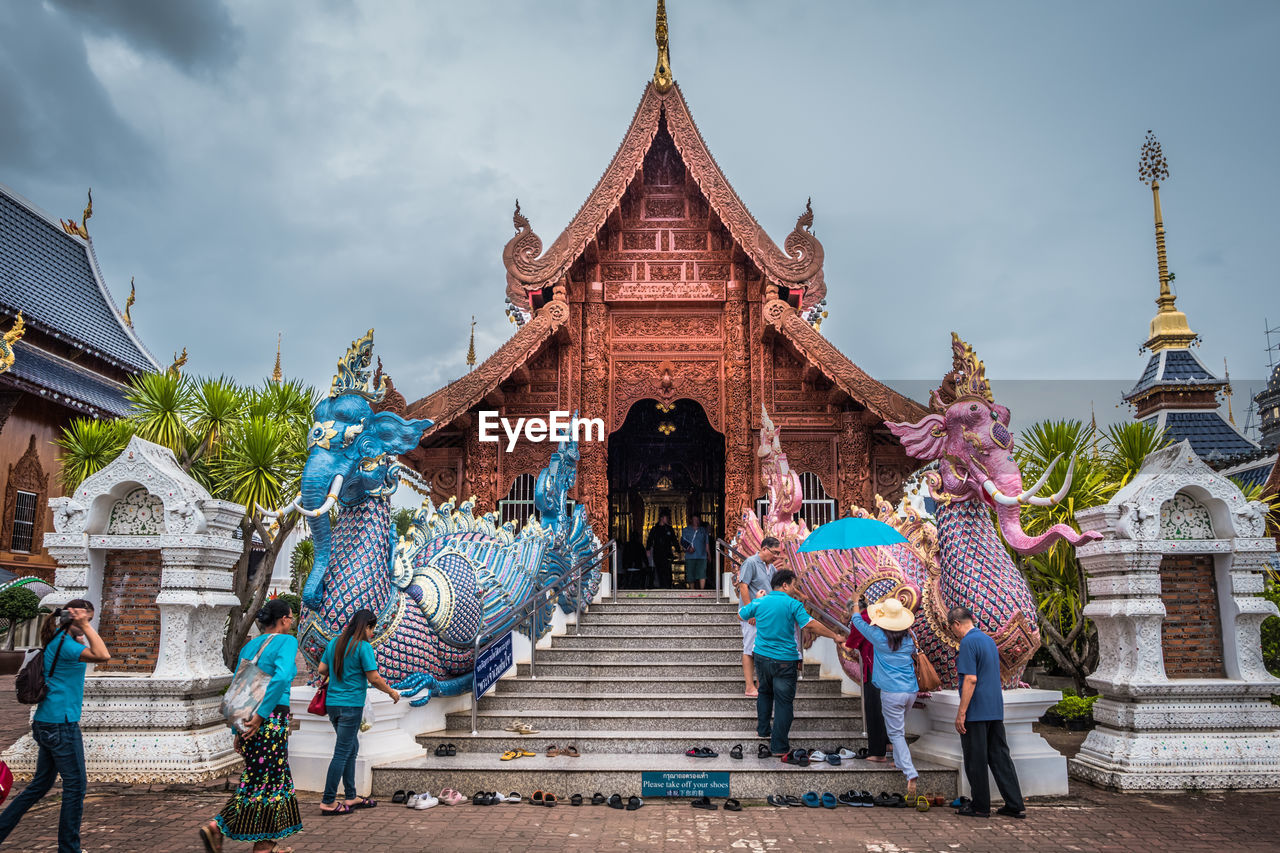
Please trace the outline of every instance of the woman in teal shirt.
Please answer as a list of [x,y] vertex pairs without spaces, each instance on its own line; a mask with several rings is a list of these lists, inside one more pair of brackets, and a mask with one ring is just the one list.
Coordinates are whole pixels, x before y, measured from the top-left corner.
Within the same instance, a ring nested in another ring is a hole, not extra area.
[[63,777],[58,838],[58,853],[77,853],[81,850],[79,836],[86,786],[85,760],[80,725],[86,664],[108,662],[110,655],[103,641],[91,625],[95,607],[87,600],[76,598],[46,621],[41,633],[46,691],[45,698],[39,703],[32,721],[32,737],[38,747],[36,767],[31,783],[15,798],[0,816],[0,843],[8,836],[28,809],[48,792],[57,776]]
[[289,767],[287,740],[290,727],[289,690],[296,671],[297,639],[292,634],[294,615],[290,605],[285,599],[276,598],[268,601],[256,616],[262,634],[246,644],[240,652],[238,668],[257,657],[257,667],[272,676],[263,699],[255,713],[235,737],[236,750],[244,757],[245,768],[236,792],[213,821],[201,827],[200,834],[208,853],[221,853],[223,836],[235,840],[252,842],[255,853],[292,850],[278,847],[277,840],[301,831],[302,823]]
[[[372,643],[376,626],[376,617],[370,610],[362,609],[355,613],[344,631],[328,644],[319,665],[321,678],[327,678],[326,710],[337,735],[333,756],[327,772],[321,808],[325,815],[348,814],[352,809],[375,807],[377,802],[357,795],[355,784],[355,763],[358,752],[358,736],[362,720],[367,688],[370,684],[388,695],[394,703],[399,701],[401,695],[388,685],[378,672]],[[339,777],[343,783],[345,799],[342,803],[335,802]]]

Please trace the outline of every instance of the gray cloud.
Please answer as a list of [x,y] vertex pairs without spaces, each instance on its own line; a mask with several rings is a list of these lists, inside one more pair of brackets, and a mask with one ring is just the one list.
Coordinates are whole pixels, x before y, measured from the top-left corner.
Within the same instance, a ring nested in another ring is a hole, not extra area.
[[216,70],[235,58],[241,36],[222,0],[88,0],[45,0],[49,5],[58,10],[88,34],[121,38],[140,53],[157,55],[188,72]]

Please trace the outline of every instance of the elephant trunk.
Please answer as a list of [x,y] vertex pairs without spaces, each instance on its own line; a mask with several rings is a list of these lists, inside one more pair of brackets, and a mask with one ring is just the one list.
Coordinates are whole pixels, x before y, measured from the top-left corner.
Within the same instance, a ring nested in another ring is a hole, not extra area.
[[[318,610],[322,606],[324,581],[331,555],[332,543],[330,517],[327,509],[315,515],[309,522],[315,553],[314,563],[308,575],[302,595],[303,602],[309,609]],[[298,505],[304,510],[311,508],[320,508],[332,503],[328,498],[332,479],[320,476],[309,477],[304,474]]]
[[1098,533],[1079,533],[1066,524],[1055,524],[1040,536],[1030,536],[1023,530],[1021,522],[1021,506],[1012,506],[997,504],[995,510],[1001,532],[1007,544],[1016,551],[1025,555],[1040,554],[1060,539],[1075,547],[1098,538]]

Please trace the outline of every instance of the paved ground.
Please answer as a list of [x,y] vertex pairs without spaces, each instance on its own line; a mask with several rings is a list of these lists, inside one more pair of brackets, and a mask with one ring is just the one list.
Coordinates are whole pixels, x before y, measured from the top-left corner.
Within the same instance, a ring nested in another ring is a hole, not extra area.
[[[1280,825],[1280,796],[1273,794],[1180,794],[1155,797],[1111,794],[1084,785],[1073,785],[1071,797],[1032,802],[1026,821],[962,819],[941,807],[922,814],[909,809],[781,809],[751,804],[741,813],[699,811],[683,803],[650,802],[637,812],[622,812],[603,807],[463,806],[416,812],[385,803],[376,809],[333,818],[319,817],[317,794],[303,794],[305,832],[288,840],[300,853],[353,853],[357,851],[528,851],[532,853],[592,853],[607,850],[701,853],[710,851],[805,851],[812,849],[890,853],[1003,853],[1007,851],[1179,851],[1275,851],[1275,827]],[[137,787],[91,784],[82,828],[85,851],[200,851],[195,828],[222,808],[234,779],[203,786]],[[56,851],[57,788],[31,811],[2,848],[6,851]],[[0,678],[0,744],[9,744],[26,731],[24,708],[13,703],[12,678]],[[1083,735],[1051,730],[1047,733],[1054,746],[1069,754],[1077,748]],[[248,845],[227,844],[227,851],[248,850]]]

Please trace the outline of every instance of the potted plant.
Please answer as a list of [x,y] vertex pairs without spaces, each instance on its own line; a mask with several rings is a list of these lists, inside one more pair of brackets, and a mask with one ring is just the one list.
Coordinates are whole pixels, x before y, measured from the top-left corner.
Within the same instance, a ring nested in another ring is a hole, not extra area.
[[11,586],[0,592],[0,620],[4,620],[6,628],[3,649],[0,653],[0,675],[7,675],[16,673],[24,657],[24,652],[13,650],[18,629],[27,622],[40,616],[39,597],[25,586]]
[[1085,731],[1094,725],[1092,708],[1098,697],[1063,696],[1065,697],[1050,709],[1062,720],[1062,724],[1070,731]]

